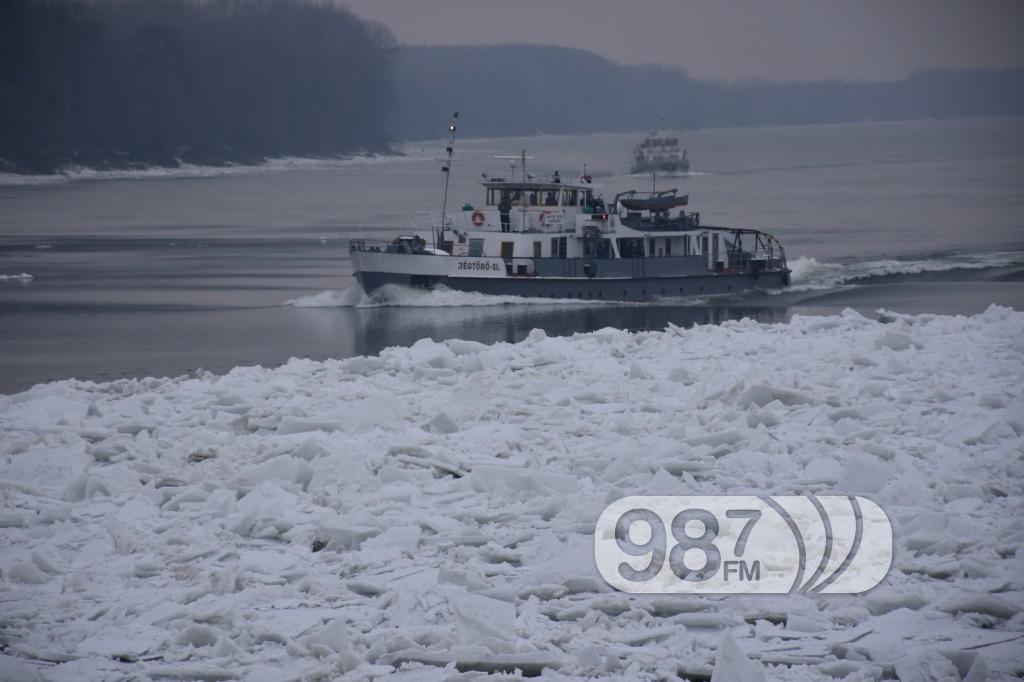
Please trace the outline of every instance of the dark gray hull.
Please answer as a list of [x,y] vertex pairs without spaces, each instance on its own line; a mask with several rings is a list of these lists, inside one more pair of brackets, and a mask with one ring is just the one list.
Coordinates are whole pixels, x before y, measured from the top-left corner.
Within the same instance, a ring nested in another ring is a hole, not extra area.
[[688,173],[690,170],[690,165],[688,161],[682,162],[660,162],[646,163],[633,166],[630,171],[631,174],[639,174],[656,172],[669,173]]
[[733,293],[753,289],[773,289],[787,286],[789,282],[789,270],[775,270],[758,273],[727,273],[670,277],[621,278],[575,278],[525,277],[479,278],[414,275],[386,272],[357,272],[355,276],[365,291],[370,292],[389,284],[426,288],[442,285],[450,289],[496,295],[593,300],[616,300],[641,301],[661,297],[695,296]]

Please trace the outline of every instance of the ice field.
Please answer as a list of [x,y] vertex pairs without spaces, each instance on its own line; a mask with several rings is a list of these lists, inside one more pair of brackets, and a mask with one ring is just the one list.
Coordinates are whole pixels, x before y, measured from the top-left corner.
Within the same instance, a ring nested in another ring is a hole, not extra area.
[[[43,384],[0,401],[0,680],[366,680],[503,679],[535,674],[544,679],[836,680],[1010,680],[1024,674],[1024,314],[995,306],[974,317],[841,314],[766,326],[747,321],[636,334],[610,329],[560,339],[537,331],[518,345],[426,340],[374,356],[322,362],[294,360],[276,370],[242,366],[223,376]],[[644,596],[615,592],[595,572],[592,535],[595,520],[607,503],[626,495],[809,494],[863,494],[885,509],[894,525],[896,561],[882,585],[862,596]]]

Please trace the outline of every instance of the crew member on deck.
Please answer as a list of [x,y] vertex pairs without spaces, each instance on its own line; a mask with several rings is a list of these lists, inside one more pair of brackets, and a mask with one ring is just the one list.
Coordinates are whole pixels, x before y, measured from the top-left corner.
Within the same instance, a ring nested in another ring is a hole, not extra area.
[[507,193],[503,191],[501,200],[498,206],[501,224],[501,232],[510,232],[510,215],[511,205]]

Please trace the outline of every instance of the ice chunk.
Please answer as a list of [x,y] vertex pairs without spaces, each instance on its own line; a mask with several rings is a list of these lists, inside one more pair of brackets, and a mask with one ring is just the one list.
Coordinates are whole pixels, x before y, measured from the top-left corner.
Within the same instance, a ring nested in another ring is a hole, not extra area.
[[701,445],[719,446],[720,445],[733,445],[743,441],[747,438],[747,434],[743,431],[738,429],[727,429],[721,431],[687,439],[687,443],[694,446]]
[[906,334],[892,330],[887,330],[875,339],[875,346],[878,348],[887,348],[892,350],[901,351],[912,347],[919,349],[923,347],[922,345]]
[[59,421],[77,421],[82,419],[86,416],[89,406],[85,401],[54,395],[47,395],[19,403],[15,403],[13,409],[5,415],[7,419],[24,426],[49,427]]
[[340,363],[340,368],[344,371],[352,374],[363,375],[367,375],[386,369],[387,363],[381,357],[372,357],[360,356],[345,360]]
[[314,474],[312,467],[305,461],[289,455],[280,455],[258,465],[244,470],[239,476],[240,480],[251,484],[266,481],[276,480],[285,481],[298,484],[304,489],[308,486]]
[[989,615],[1002,619],[1010,619],[1020,611],[1017,606],[1006,601],[984,593],[977,593],[961,592],[942,599],[935,604],[935,608],[946,613],[977,613]]
[[919,653],[912,653],[895,661],[895,671],[900,682],[932,682],[936,680],[959,680],[960,676],[954,664],[947,658],[934,651]]
[[220,634],[213,628],[204,625],[192,623],[188,626],[180,633],[176,639],[178,645],[200,648],[212,646],[217,643]]
[[329,420],[316,420],[287,416],[282,418],[277,427],[276,432],[281,435],[317,431],[331,432],[340,430],[341,426],[337,421]]
[[425,424],[425,429],[431,432],[441,434],[450,434],[459,431],[459,427],[455,419],[445,412],[440,412]]
[[930,601],[926,596],[919,592],[911,590],[900,591],[886,586],[877,589],[868,594],[865,600],[867,606],[871,613],[876,615],[883,614],[902,608],[917,610],[927,605]]
[[17,562],[6,569],[5,573],[8,580],[15,582],[27,584],[42,584],[48,582],[52,577],[39,569],[36,565],[25,562]]
[[577,479],[573,476],[542,471],[538,470],[491,465],[479,465],[474,467],[470,479],[475,490],[492,492],[501,490],[533,493],[534,495],[571,494],[577,490]]
[[73,479],[64,491],[64,499],[70,502],[76,502],[90,499],[97,496],[109,496],[110,493],[108,487],[101,481],[94,477],[87,474],[83,474]]
[[21,660],[15,657],[0,653],[0,680],[4,680],[10,682],[42,682],[43,678],[37,672],[27,665]]
[[637,362],[632,362],[628,374],[628,378],[634,380],[645,380],[651,378],[647,371],[642,368]]
[[446,591],[456,617],[456,623],[460,642],[467,644],[481,644],[486,645],[492,640],[514,641],[516,637],[513,631],[516,613],[515,604],[481,595],[469,593],[455,587]]
[[767,682],[763,668],[759,663],[753,661],[744,654],[737,643],[727,631],[720,640],[716,654],[715,663],[711,677],[711,682]]
[[376,536],[363,542],[362,546],[364,550],[371,551],[387,549],[396,549],[400,551],[414,552],[418,546],[422,533],[419,525],[410,525],[408,526],[397,526],[388,529]]
[[669,371],[668,376],[669,380],[687,385],[692,385],[698,381],[698,378],[688,369],[684,367],[676,367]]
[[853,453],[847,458],[839,484],[840,489],[846,493],[878,493],[892,479],[893,475],[892,469],[874,457],[858,453]]
[[816,401],[811,396],[799,391],[765,384],[755,384],[741,392],[736,399],[737,406],[748,408],[754,405],[762,408],[772,402],[777,400],[785,405],[812,404]]

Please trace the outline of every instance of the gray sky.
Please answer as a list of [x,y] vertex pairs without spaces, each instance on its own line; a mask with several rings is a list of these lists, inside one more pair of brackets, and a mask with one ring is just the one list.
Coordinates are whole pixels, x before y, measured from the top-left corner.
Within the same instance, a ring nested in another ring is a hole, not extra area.
[[658,63],[680,65],[694,77],[713,79],[807,79],[840,78],[881,80],[902,78],[919,69],[1024,66],[1024,0],[340,0],[360,16],[388,24],[400,42],[412,45],[539,43],[587,49],[622,63]]

